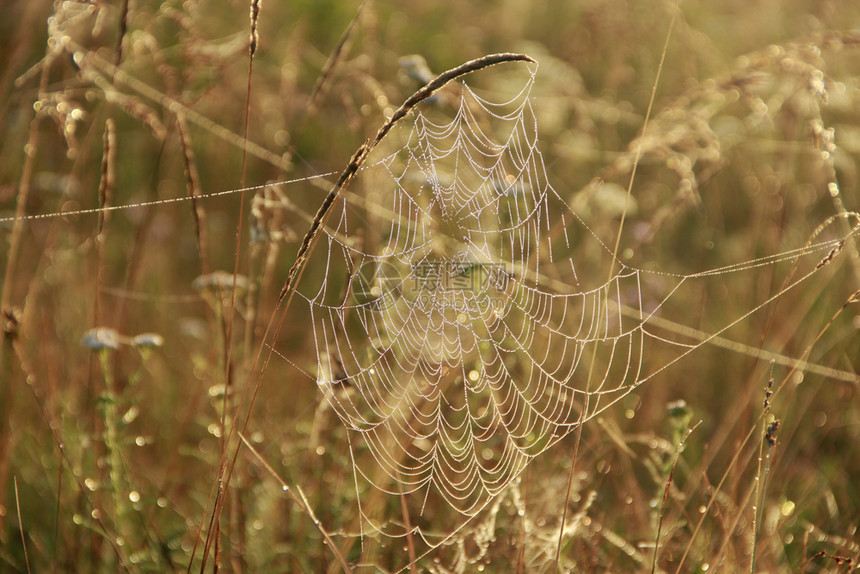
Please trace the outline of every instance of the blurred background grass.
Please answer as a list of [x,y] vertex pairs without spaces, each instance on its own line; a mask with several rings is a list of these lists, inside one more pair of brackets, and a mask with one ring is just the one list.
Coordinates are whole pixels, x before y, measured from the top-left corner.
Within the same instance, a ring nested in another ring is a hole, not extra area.
[[[607,194],[624,189],[673,13],[678,12],[633,193],[636,209],[628,214],[621,250],[633,265],[687,274],[800,247],[827,216],[857,209],[860,46],[848,28],[860,22],[860,4],[832,1],[625,2],[621,0],[367,3],[338,55],[333,56],[359,9],[355,1],[264,2],[251,96],[249,138],[271,154],[249,154],[245,183],[251,185],[341,170],[353,152],[419,84],[399,62],[404,55],[420,54],[435,73],[486,53],[522,50],[541,62],[534,94],[543,151],[552,185],[592,218],[598,235],[612,238],[620,215]],[[19,253],[3,292],[6,333],[0,375],[0,563],[6,571],[26,571],[23,537],[33,571],[186,570],[198,531],[212,513],[210,495],[219,459],[224,384],[223,300],[191,286],[204,271],[232,270],[240,195],[200,201],[209,244],[201,255],[191,203],[113,211],[99,236],[96,214],[24,222],[16,245],[11,221],[3,221],[3,265]],[[7,1],[0,27],[0,210],[8,217],[27,186],[26,214],[98,208],[106,121],[116,122],[111,206],[185,196],[190,153],[203,195],[242,186],[242,134],[248,67],[248,4],[241,2],[131,1],[119,69],[139,83],[113,72],[122,2]],[[649,571],[658,518],[664,516],[658,567],[674,572],[689,547],[681,572],[746,570],[752,548],[752,488],[757,474],[759,418],[771,365],[742,353],[706,346],[584,427],[562,552],[564,571]],[[860,406],[855,384],[776,368],[772,414],[782,421],[770,466],[757,559],[761,571],[847,572],[858,564]],[[320,407],[315,381],[281,360],[268,369],[249,438],[289,484],[301,486],[312,508],[351,561],[372,561],[382,571],[400,569],[409,561],[400,541],[359,546],[352,471],[340,422]],[[424,558],[418,570],[551,571],[575,437],[570,437],[536,460],[493,516],[480,518],[451,544]],[[229,571],[324,572],[340,568],[312,522],[251,457],[242,456],[232,480],[218,562]],[[860,347],[853,305],[827,323],[859,287],[855,248],[849,244],[841,257],[779,303],[772,317],[760,312],[726,334],[735,340],[778,352],[809,361],[850,373],[856,372]],[[234,381],[244,384],[248,365],[308,222],[293,210],[274,228],[282,236],[249,248],[247,219],[239,253],[258,302],[241,301],[233,343]],[[721,276],[673,301],[674,321],[707,331],[728,323],[780,288],[788,264],[743,276]],[[95,352],[80,343],[85,332],[106,325],[127,336],[156,332],[166,343],[147,356],[134,346]],[[304,370],[315,364],[303,317],[293,317],[282,332],[277,348]],[[297,207],[313,214],[326,188],[304,183],[282,188]],[[700,420],[677,464],[665,512],[659,508],[680,431]],[[182,139],[174,110],[140,88],[141,84],[211,120],[212,126],[187,113],[187,138]],[[490,71],[472,80],[490,93],[505,93],[504,75]],[[120,473],[111,475],[111,453],[122,456]],[[245,334],[249,311],[256,310],[256,325]],[[686,411],[666,410],[676,400],[686,401]],[[829,193],[835,174],[842,193]],[[727,481],[707,506],[723,475]]]

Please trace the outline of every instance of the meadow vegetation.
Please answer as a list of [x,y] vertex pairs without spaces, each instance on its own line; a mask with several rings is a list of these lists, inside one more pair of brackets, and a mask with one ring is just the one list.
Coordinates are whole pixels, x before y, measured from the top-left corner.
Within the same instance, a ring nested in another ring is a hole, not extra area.
[[[832,216],[842,217],[826,233],[847,235],[860,201],[860,31],[860,4],[830,0],[663,1],[581,0],[467,2],[306,0],[262,3],[249,85],[249,1],[12,0],[4,3],[0,34],[0,259],[4,334],[0,351],[0,572],[198,571],[263,572],[413,571],[460,572],[848,572],[860,567],[860,305],[860,257],[853,234],[798,287],[780,292],[793,273],[791,257],[740,272],[711,275],[675,295],[660,318],[684,336],[705,338],[776,294],[782,295],[630,394],[535,459],[513,487],[440,547],[412,560],[412,542],[359,535],[355,480],[344,428],[316,388],[316,357],[306,316],[288,314],[275,340],[265,336],[282,288],[316,210],[349,158],[422,83],[404,56],[420,55],[435,74],[496,51],[525,53],[540,63],[533,96],[549,180],[611,245],[624,212],[621,259],[640,268],[687,275],[798,249]],[[493,67],[465,80],[503,99],[508,77]],[[425,105],[450,114],[451,87]],[[304,278],[313,284],[323,267],[312,257]],[[397,499],[373,501],[400,517]],[[657,354],[644,357],[652,371],[667,359]],[[256,358],[269,352],[275,350],[262,375]],[[635,165],[631,203],[623,201]],[[654,88],[654,108],[642,133]]]

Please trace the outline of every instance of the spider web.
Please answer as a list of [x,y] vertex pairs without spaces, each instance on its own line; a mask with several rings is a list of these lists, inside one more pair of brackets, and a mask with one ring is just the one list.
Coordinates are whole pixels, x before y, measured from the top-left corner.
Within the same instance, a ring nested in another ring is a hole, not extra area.
[[[429,547],[437,546],[519,478],[528,463],[589,419],[706,342],[669,332],[655,322],[671,295],[689,279],[733,272],[786,260],[804,265],[781,293],[815,272],[826,252],[840,249],[839,238],[823,238],[795,251],[687,276],[648,272],[624,265],[549,182],[538,142],[537,121],[531,94],[536,68],[514,98],[492,103],[465,84],[460,86],[453,115],[430,105],[422,109],[407,128],[389,137],[401,139],[394,152],[379,158],[357,178],[359,190],[346,194],[333,213],[315,255],[318,280],[306,282],[300,294],[311,316],[318,388],[347,430],[363,526],[393,537],[418,534]],[[775,294],[734,323],[776,298]]]

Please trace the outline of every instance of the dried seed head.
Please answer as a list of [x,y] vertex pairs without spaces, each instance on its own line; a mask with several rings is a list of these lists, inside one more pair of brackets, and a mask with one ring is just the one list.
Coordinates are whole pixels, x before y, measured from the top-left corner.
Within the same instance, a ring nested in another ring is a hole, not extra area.
[[777,419],[768,425],[766,432],[765,438],[770,446],[773,447],[776,441],[776,433],[780,425],[779,419]]
[[21,312],[20,308],[14,307],[3,308],[3,331],[8,339],[14,340],[17,338],[21,321]]
[[255,54],[259,42],[258,25],[259,14],[261,5],[261,0],[252,0],[250,6],[250,15],[251,27],[249,49],[251,58],[253,58]]

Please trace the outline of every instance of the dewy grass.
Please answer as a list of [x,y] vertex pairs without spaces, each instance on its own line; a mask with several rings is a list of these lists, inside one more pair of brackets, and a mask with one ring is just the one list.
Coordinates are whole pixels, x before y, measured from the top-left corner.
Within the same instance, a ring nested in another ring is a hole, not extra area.
[[100,409],[104,423],[104,434],[103,438],[108,460],[108,470],[114,506],[114,521],[116,525],[118,540],[126,540],[129,535],[129,507],[127,499],[127,489],[123,469],[122,444],[120,430],[120,418],[118,414],[118,403],[119,399],[113,373],[113,359],[121,344],[121,336],[113,329],[100,327],[87,331],[82,340],[82,344],[96,353],[101,370],[104,386],[103,394],[99,397]]
[[758,457],[758,464],[755,477],[756,490],[754,495],[753,512],[753,536],[751,556],[749,570],[750,574],[754,574],[763,512],[767,479],[770,468],[771,449],[776,445],[776,433],[780,424],[779,420],[770,416],[771,402],[773,395],[774,380],[771,375],[765,390],[765,398],[763,403],[762,426]]

